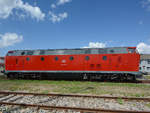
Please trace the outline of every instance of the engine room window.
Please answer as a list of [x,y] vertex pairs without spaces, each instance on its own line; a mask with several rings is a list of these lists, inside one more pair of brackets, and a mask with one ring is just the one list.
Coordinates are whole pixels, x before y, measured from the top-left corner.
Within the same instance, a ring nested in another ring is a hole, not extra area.
[[44,61],[44,57],[41,57],[41,61]]
[[59,58],[57,57],[55,57],[55,59],[57,62]]
[[31,59],[28,57],[25,59],[28,61]]
[[103,60],[107,60],[107,56],[103,56]]
[[89,49],[87,50],[85,50],[85,54],[90,54],[91,52],[91,50]]
[[99,49],[99,54],[106,54],[107,52],[107,50],[105,49]]
[[44,55],[45,53],[44,49],[43,51],[42,49],[40,52],[40,55]]
[[97,49],[92,49],[91,52],[91,54],[99,54],[99,50]]
[[29,51],[28,50],[27,55],[33,55],[33,51]]
[[89,60],[90,59],[88,55],[87,57],[86,55],[85,60]]
[[114,53],[114,50],[110,50],[110,53]]
[[70,60],[73,60],[75,58],[72,56],[71,55]]

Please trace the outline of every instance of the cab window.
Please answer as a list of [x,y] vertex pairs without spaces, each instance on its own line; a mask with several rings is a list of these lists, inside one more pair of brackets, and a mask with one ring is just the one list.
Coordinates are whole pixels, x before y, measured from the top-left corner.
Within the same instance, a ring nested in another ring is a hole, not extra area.
[[136,51],[136,49],[134,48],[128,48],[128,52],[131,53],[135,53]]
[[7,54],[7,56],[13,56],[14,52],[13,51],[9,51]]

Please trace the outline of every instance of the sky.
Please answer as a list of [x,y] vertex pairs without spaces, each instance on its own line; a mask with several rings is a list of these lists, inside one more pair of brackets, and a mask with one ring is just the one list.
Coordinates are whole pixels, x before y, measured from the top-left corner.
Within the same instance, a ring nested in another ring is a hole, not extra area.
[[0,0],[0,56],[4,56],[9,50],[32,49],[55,49],[72,48],[95,47],[112,47],[133,46],[137,47],[140,53],[150,54],[150,0]]

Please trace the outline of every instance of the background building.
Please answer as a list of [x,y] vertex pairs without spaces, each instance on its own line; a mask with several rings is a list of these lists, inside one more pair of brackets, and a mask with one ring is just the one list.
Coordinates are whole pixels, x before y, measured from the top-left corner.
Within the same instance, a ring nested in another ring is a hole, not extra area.
[[140,59],[140,68],[139,66],[140,71],[144,73],[145,74],[150,74],[150,54],[141,54]]
[[2,75],[1,71],[5,70],[4,69],[4,57],[0,57],[0,75]]
[[4,57],[0,57],[0,67],[4,67]]

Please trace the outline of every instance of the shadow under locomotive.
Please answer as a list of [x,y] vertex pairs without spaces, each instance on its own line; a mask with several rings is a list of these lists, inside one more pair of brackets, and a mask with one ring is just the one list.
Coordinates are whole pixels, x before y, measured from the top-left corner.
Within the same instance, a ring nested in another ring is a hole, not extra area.
[[99,74],[87,73],[86,74],[80,73],[81,74],[77,73],[9,73],[8,75],[7,73],[7,78],[10,79],[18,79],[35,80],[62,80],[75,81],[73,80],[78,81],[92,81],[109,82],[136,82],[137,79],[142,78],[142,74],[137,75],[129,74],[131,75],[127,74],[111,74],[107,73],[103,74]]

